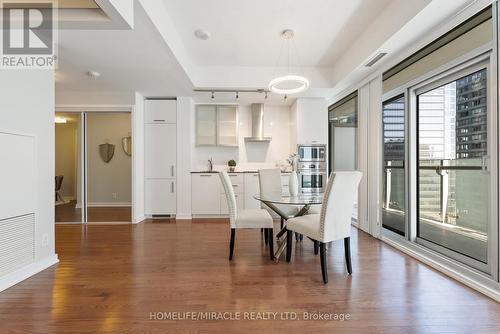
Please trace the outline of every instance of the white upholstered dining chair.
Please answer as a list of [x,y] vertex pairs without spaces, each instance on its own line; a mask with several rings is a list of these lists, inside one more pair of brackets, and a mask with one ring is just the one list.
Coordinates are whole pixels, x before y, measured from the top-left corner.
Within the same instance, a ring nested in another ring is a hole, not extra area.
[[345,257],[348,274],[352,274],[352,269],[350,253],[351,218],[359,184],[362,177],[362,173],[358,171],[350,171],[348,172],[332,172],[326,188],[320,214],[311,214],[289,219],[286,225],[287,229],[287,251],[286,256],[287,262],[290,262],[292,249],[292,236],[293,232],[300,233],[312,239],[315,243],[315,254],[317,245],[319,243],[321,268],[323,281],[326,284],[328,280],[325,244],[332,241],[344,239]]
[[[235,240],[235,235],[236,229],[240,229],[245,228],[245,229],[252,228],[258,229],[263,228],[269,240],[273,240],[273,220],[269,212],[263,209],[256,209],[238,210],[236,203],[236,199],[230,178],[227,173],[223,171],[224,172],[218,172],[224,189],[229,210],[231,231],[230,247],[229,260],[232,260],[233,256]],[[269,242],[270,258],[274,259],[273,243]]]
[[[279,168],[274,168],[270,169],[262,169],[258,171],[259,175],[259,180],[260,196],[264,196],[267,194],[271,194],[282,193],[281,172]],[[276,204],[276,208],[284,214],[287,218],[293,217],[299,212],[299,208],[297,206],[293,206]],[[275,212],[268,208],[266,204],[261,203],[261,208],[268,210],[270,212]],[[281,216],[281,229],[283,226],[284,218]]]

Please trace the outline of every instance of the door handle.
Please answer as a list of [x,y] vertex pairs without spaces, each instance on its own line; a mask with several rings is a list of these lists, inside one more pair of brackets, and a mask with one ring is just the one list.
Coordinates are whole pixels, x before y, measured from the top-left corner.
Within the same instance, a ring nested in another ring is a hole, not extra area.
[[174,193],[174,182],[171,182],[171,193]]
[[174,165],[172,165],[171,168],[171,176],[174,177]]
[[155,119],[152,121],[157,122],[165,122],[165,119]]

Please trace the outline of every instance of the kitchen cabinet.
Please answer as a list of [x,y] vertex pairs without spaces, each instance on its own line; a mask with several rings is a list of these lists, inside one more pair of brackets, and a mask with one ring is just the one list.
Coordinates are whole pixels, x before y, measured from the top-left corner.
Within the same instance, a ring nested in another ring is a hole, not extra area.
[[[244,202],[244,198],[245,194],[244,191],[244,174],[240,173],[228,173],[228,175],[231,180],[232,185],[235,196],[236,201],[238,210],[243,210],[245,207]],[[225,192],[221,180],[219,185],[220,191],[220,201],[221,205],[220,214],[226,215],[229,214],[229,210]]]
[[145,213],[148,215],[168,215],[176,212],[176,181],[173,179],[145,179]]
[[[226,196],[225,194],[221,194],[220,202],[221,204],[220,214],[225,215],[229,215],[229,209],[227,203]],[[237,206],[237,210],[241,210],[245,209],[244,202],[244,194],[239,193],[235,193],[235,197]]]
[[[218,173],[192,173],[192,214],[201,216],[206,215],[219,215],[226,216],[229,214],[225,192],[219,177]],[[237,172],[239,173],[228,173],[232,183],[234,193],[236,197],[237,207],[239,210],[248,209],[257,209],[261,208],[261,203],[253,198],[254,195],[259,194],[260,190],[259,185],[259,175],[257,172],[247,173]],[[289,174],[282,174],[281,179],[283,195],[289,194],[288,188],[289,178]],[[276,219],[279,216],[274,215]]]
[[261,207],[260,201],[253,198],[253,196],[260,193],[259,182],[259,173],[245,173],[244,175],[245,183],[245,188],[244,205],[246,209],[257,209]]
[[194,173],[191,175],[192,179],[192,215],[216,215],[220,214],[220,181],[218,173]]
[[145,100],[145,124],[176,124],[176,109],[177,100]]
[[238,118],[237,114],[238,110],[238,105],[196,105],[196,117],[195,122],[196,126],[195,135],[195,142],[196,146],[213,146],[238,147]]
[[238,146],[237,115],[237,106],[233,105],[223,105],[217,107],[217,145],[222,146]]
[[176,100],[145,100],[145,107],[144,143],[145,149],[144,167],[145,175],[145,212],[147,216],[162,215],[172,215],[176,213],[177,201],[176,169],[177,167],[177,135],[176,114]]
[[176,174],[176,161],[177,133],[175,124],[145,124],[145,178],[175,178]]
[[216,105],[199,105],[196,109],[196,146],[215,146],[217,143],[217,109]]

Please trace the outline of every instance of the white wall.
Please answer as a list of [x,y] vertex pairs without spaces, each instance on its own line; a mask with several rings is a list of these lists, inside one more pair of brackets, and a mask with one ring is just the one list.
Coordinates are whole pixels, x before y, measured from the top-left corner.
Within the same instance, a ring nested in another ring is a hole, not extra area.
[[[121,140],[131,134],[131,118],[130,113],[89,113],[87,116],[87,132],[88,178],[87,182],[88,192],[88,206],[131,205],[131,157],[127,156],[123,150]],[[114,156],[109,163],[105,163],[100,156],[99,149],[99,145],[108,141],[115,146]],[[116,194],[116,198],[113,198],[113,194]]]
[[226,165],[228,160],[233,159],[238,163],[239,168],[258,168],[258,166],[273,167],[278,160],[284,163],[290,154],[296,152],[296,147],[291,144],[291,116],[290,108],[286,107],[265,106],[264,119],[264,135],[272,137],[272,140],[268,143],[261,142],[257,143],[253,142],[245,142],[243,138],[251,136],[251,109],[249,105],[247,106],[240,106],[238,111],[239,133],[239,147],[235,148],[221,147],[194,147],[194,110],[192,111],[193,115],[193,119],[191,122],[191,133],[193,134],[191,138],[192,155],[191,170],[203,170],[207,168],[207,160],[212,157],[215,165]]
[[191,151],[194,145],[194,137],[192,134],[191,130],[194,125],[193,121],[195,102],[189,97],[178,97],[177,100],[177,181],[177,210],[176,219],[191,219],[191,177],[190,173],[191,169]]
[[[37,192],[35,240],[35,263],[5,277],[0,277],[0,291],[7,287],[16,283],[57,262],[57,257],[55,253],[54,232],[54,153],[55,149],[54,140],[54,74],[52,70],[0,70],[0,131],[19,133],[36,136],[37,172],[36,178],[37,189],[33,190]],[[11,189],[0,188],[0,191],[9,193],[17,191],[15,187]],[[2,173],[2,166],[0,162],[0,173]]]
[[132,194],[132,223],[139,223],[145,219],[144,186],[144,165],[145,161],[144,144],[144,98],[141,94],[137,93],[135,95],[135,106],[132,112],[132,135],[133,139],[132,144],[132,171],[133,175]]

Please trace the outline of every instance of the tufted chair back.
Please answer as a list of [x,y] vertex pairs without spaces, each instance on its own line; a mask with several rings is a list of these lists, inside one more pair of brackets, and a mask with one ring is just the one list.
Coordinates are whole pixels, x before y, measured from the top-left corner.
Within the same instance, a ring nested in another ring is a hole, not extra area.
[[362,173],[358,171],[348,171],[344,172],[332,172],[326,188],[323,202],[320,214],[320,236],[323,242],[328,242],[345,238],[350,236],[351,226],[351,219],[353,208],[356,198],[359,184],[362,177]]
[[224,171],[218,173],[221,180],[225,193],[229,211],[231,228],[236,228],[237,207],[235,194],[232,185],[229,175]]

